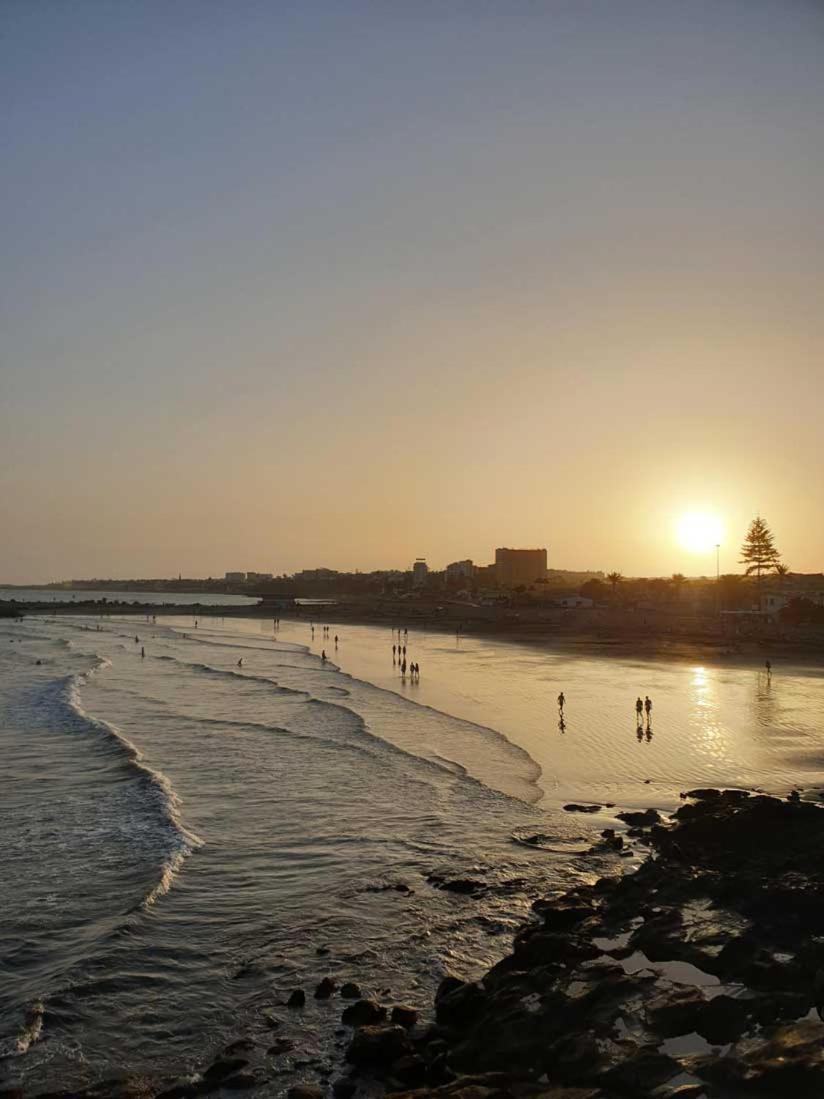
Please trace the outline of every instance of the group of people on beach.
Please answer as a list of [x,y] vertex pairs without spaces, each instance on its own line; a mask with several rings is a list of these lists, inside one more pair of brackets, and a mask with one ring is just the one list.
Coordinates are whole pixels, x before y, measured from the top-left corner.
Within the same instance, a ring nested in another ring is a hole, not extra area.
[[[638,696],[635,703],[635,711],[637,719],[637,730],[640,740],[644,733],[643,718],[645,713],[646,719],[647,740],[651,739],[651,714],[653,706],[652,700],[647,694],[643,700]],[[559,729],[563,732],[566,728],[564,716],[564,710],[566,699],[562,690],[557,697],[559,716]]]
[[401,678],[405,681],[407,670],[409,671],[411,681],[415,682],[419,681],[420,675],[419,663],[415,662],[408,663],[406,658],[407,652],[408,628],[393,627],[393,639],[397,630],[397,642],[393,642],[392,649],[393,667],[397,665],[400,670]]

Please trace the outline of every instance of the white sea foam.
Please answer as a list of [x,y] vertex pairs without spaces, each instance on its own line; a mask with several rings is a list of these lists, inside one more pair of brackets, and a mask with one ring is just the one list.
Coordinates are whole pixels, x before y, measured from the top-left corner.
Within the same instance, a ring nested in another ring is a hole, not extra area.
[[88,713],[83,706],[80,692],[82,686],[101,670],[112,665],[108,659],[98,656],[93,667],[84,672],[72,674],[63,680],[63,701],[77,722],[88,731],[104,737],[116,745],[144,783],[148,798],[167,827],[169,846],[160,869],[160,878],[137,907],[148,908],[161,896],[168,892],[181,865],[192,851],[203,845],[203,840],[185,826],[182,819],[180,801],[170,781],[164,773],[151,767],[144,759],[139,749],[115,726]]

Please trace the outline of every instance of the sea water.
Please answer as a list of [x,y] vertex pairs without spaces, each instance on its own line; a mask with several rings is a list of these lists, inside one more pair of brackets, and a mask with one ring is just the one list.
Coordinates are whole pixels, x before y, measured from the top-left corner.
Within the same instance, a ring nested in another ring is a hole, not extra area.
[[[296,1046],[262,1093],[277,1094],[295,1078],[336,1072],[344,1039],[338,1033],[340,1002],[315,1002],[310,994],[321,977],[355,981],[385,1003],[406,1002],[426,1012],[444,974],[473,977],[504,953],[534,898],[619,868],[617,856],[586,854],[616,809],[590,817],[563,811],[566,798],[620,805],[677,805],[679,787],[712,783],[780,789],[822,781],[822,681],[815,669],[719,668],[562,655],[520,645],[411,631],[399,641],[421,666],[420,683],[403,676],[390,650],[400,639],[387,628],[316,624],[256,619],[79,617],[0,622],[0,966],[0,1081],[21,1081],[28,1091],[77,1086],[125,1071],[175,1074],[190,1071],[240,1036],[265,1042],[268,1012],[277,1014]],[[652,725],[637,735],[633,703],[637,692],[654,698]],[[282,1006],[292,989],[306,988],[309,1004],[299,1015]],[[473,896],[437,888],[443,879],[474,881]],[[562,728],[554,697],[563,688],[568,701]]]

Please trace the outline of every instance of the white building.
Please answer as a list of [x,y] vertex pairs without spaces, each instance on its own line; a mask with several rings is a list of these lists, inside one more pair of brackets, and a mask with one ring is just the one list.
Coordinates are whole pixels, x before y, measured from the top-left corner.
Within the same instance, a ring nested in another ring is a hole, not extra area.
[[246,573],[241,571],[227,571],[225,574],[225,581],[233,583],[245,582],[246,578]]

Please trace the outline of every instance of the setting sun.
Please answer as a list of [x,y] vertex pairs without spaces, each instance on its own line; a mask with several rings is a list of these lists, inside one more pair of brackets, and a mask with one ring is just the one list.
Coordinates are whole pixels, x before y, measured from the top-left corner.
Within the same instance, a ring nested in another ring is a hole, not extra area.
[[680,545],[685,549],[694,553],[706,553],[722,542],[723,526],[720,519],[716,516],[707,513],[697,512],[689,512],[680,517],[677,523],[677,534]]

